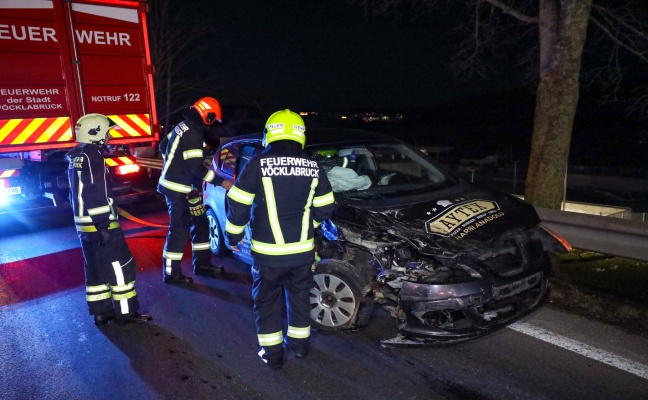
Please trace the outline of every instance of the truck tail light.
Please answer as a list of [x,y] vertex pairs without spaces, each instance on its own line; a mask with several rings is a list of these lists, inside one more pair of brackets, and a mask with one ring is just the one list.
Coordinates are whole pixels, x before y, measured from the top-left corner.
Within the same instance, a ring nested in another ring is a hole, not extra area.
[[8,188],[9,186],[9,180],[7,179],[0,179],[0,188]]
[[134,173],[137,173],[140,169],[139,165],[135,164],[130,164],[126,165],[121,165],[116,168],[116,175],[126,175]]
[[136,162],[134,157],[130,155],[126,155],[122,156],[109,156],[105,158],[106,165],[113,170],[115,175],[122,175],[120,176],[136,173],[140,170],[139,166]]

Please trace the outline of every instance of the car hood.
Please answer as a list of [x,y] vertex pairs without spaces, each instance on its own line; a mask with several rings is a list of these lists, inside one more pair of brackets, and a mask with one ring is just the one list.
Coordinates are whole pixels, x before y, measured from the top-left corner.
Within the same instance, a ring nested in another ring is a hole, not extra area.
[[483,246],[492,240],[508,234],[513,230],[528,229],[537,225],[540,221],[533,207],[514,196],[465,183],[461,183],[452,189],[396,198],[362,201],[339,199],[335,217],[336,224],[356,232],[361,231],[387,232],[396,237],[408,241],[423,254],[436,255],[443,253],[454,254]]

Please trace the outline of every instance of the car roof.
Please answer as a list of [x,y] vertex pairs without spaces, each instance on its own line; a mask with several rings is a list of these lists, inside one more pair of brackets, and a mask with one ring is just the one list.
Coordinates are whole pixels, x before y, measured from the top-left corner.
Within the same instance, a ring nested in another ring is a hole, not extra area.
[[[306,147],[313,146],[322,146],[344,143],[350,144],[355,143],[369,144],[367,143],[399,143],[400,141],[392,137],[376,132],[366,130],[346,128],[307,128],[306,133]],[[262,139],[263,134],[260,132],[225,138],[222,139],[222,145],[235,141],[257,141]]]

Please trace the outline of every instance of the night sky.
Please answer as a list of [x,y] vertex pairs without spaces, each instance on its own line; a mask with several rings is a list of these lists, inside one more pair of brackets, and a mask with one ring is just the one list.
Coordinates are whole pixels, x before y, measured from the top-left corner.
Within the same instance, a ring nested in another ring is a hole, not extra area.
[[[225,104],[258,104],[263,109],[289,108],[303,110],[378,109],[405,109],[415,107],[429,107],[453,101],[503,93],[525,87],[533,91],[534,72],[530,72],[519,63],[520,51],[538,44],[532,36],[526,44],[516,37],[514,45],[506,44],[488,56],[492,71],[484,78],[465,80],[455,76],[448,66],[458,49],[458,42],[463,36],[452,33],[459,23],[468,23],[455,9],[452,15],[438,11],[426,13],[419,7],[415,11],[403,9],[400,20],[391,15],[368,16],[359,4],[346,0],[285,0],[280,2],[263,0],[214,1],[208,0],[171,0],[177,4],[195,8],[194,15],[214,31],[206,38],[187,38],[203,48],[191,65],[188,78],[197,81],[211,79],[204,92],[196,95],[212,95]],[[625,76],[624,80],[634,79],[634,84],[648,84],[648,68],[627,52],[621,52],[623,64],[628,60],[639,66]],[[607,65],[609,46],[601,53],[588,42],[585,60],[599,53],[599,67]],[[531,63],[537,55],[530,53]],[[648,2],[641,7],[648,10]]]
[[464,98],[514,87],[520,83],[507,71],[484,81],[464,81],[454,78],[446,66],[455,50],[450,32],[453,20],[438,14],[416,16],[410,13],[398,21],[392,16],[368,17],[360,7],[345,0],[307,0],[274,2],[259,0],[216,2],[212,20],[214,30],[214,53],[204,56],[196,67],[196,74],[208,73],[214,82],[213,95],[226,104],[252,104],[257,101],[262,108],[325,109],[426,107],[457,98]]
[[[278,2],[264,0],[204,1],[200,14],[214,30],[208,41],[212,50],[200,52],[189,73],[198,81],[208,77],[212,80],[198,96],[212,95],[231,110],[246,104],[261,112],[260,120],[278,109],[289,108],[296,111],[413,111],[419,115],[408,114],[406,140],[423,145],[453,146],[468,152],[483,153],[492,152],[509,153],[517,148],[515,159],[527,158],[533,124],[534,88],[524,76],[528,73],[517,62],[518,49],[507,47],[499,49],[498,67],[485,78],[463,80],[453,75],[448,66],[457,49],[458,36],[451,33],[461,19],[458,15],[404,13],[401,19],[395,20],[393,16],[367,16],[361,7],[346,0],[289,0]],[[583,90],[576,119],[571,156],[573,162],[598,163],[605,161],[611,165],[644,164],[648,131],[638,117],[628,117],[624,104],[600,106],[596,97]],[[637,84],[648,84],[648,67],[639,63],[629,76]],[[370,127],[385,132],[381,126]]]

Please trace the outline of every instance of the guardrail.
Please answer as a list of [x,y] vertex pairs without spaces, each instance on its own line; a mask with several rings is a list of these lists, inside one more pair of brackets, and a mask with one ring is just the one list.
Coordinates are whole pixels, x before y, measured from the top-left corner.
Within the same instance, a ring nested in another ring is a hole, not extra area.
[[561,235],[576,249],[592,251],[600,253],[648,261],[648,223],[632,220],[563,211],[540,208],[536,208],[543,225]]
[[[632,258],[639,260],[648,261],[648,223],[639,221],[602,216],[540,208],[535,208],[543,224],[566,239],[574,248],[622,257]],[[137,158],[139,165],[147,168],[162,169],[163,159],[143,158]]]

